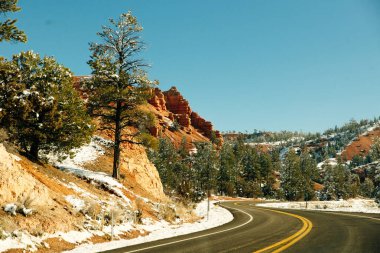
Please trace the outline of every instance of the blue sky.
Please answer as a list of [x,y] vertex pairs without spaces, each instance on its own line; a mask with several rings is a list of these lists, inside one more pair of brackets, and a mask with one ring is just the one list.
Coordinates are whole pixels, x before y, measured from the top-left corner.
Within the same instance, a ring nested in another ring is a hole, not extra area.
[[23,10],[12,16],[17,17],[19,26],[25,30],[29,38],[28,44],[0,43],[0,54],[8,57],[22,50],[32,49],[43,55],[52,55],[78,75],[90,74],[90,70],[86,63],[89,58],[88,42],[97,40],[96,34],[110,17],[114,18],[130,9],[144,27],[142,36],[148,47],[142,56],[153,66],[148,70],[151,78],[160,80],[160,88],[165,90],[175,85],[189,101],[194,111],[213,122],[216,128],[222,130],[284,130],[321,131],[352,119],[371,118],[380,114],[380,1],[376,0],[195,0],[188,1],[168,0],[32,0],[20,0],[19,5]]

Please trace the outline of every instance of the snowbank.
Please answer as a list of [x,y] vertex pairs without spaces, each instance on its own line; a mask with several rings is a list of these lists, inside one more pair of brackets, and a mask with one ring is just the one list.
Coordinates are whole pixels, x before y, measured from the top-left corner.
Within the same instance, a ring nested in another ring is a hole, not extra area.
[[[73,250],[67,252],[73,253],[90,252],[96,252],[114,249],[116,248],[134,245],[166,238],[187,234],[204,230],[219,226],[229,222],[234,219],[233,218],[232,214],[227,210],[211,202],[209,217],[207,220],[207,201],[202,201],[197,207],[195,211],[198,216],[203,217],[201,220],[195,223],[185,223],[181,225],[172,225],[165,221],[155,222],[149,219],[144,219],[144,225],[139,225],[135,228],[149,232],[149,235],[128,240],[121,240],[97,244],[88,244],[82,245]],[[115,227],[115,231],[118,231],[118,227]]]
[[346,212],[350,212],[373,213],[380,213],[380,209],[377,203],[373,200],[367,199],[362,199],[357,198],[353,199],[334,201],[308,201],[306,209],[306,202],[287,202],[271,203],[267,203],[257,204],[257,206],[288,209],[312,210],[325,211]]

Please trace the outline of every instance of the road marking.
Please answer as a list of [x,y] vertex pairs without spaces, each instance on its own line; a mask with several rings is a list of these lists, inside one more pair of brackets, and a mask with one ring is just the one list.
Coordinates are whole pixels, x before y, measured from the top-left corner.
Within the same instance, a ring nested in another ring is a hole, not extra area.
[[[228,208],[236,210],[241,212],[249,216],[249,220],[246,222],[235,227],[216,232],[210,233],[204,235],[196,236],[189,238],[176,241],[172,242],[165,243],[153,246],[143,248],[135,250],[129,251],[125,251],[125,253],[129,252],[129,253],[142,251],[145,250],[156,248],[163,246],[169,245],[181,242],[187,241],[204,237],[211,235],[217,234],[225,232],[239,228],[246,225],[252,221],[253,220],[253,216],[246,212],[236,208],[228,207]],[[234,203],[234,205],[239,205],[236,203]],[[164,238],[167,239],[169,238]]]
[[349,216],[362,218],[376,220],[376,221],[380,221],[380,218],[377,218],[369,216],[364,216],[352,214],[343,213],[331,212],[327,212],[325,213],[337,214],[335,215]]
[[303,225],[301,229],[299,230],[294,234],[278,242],[256,251],[253,252],[256,253],[261,253],[277,247],[282,246],[281,247],[271,252],[276,253],[278,253],[283,251],[291,246],[300,240],[304,237],[311,231],[312,227],[312,222],[306,218],[298,215],[286,212],[276,210],[268,209],[263,209],[266,210],[283,214],[294,217],[302,221]]

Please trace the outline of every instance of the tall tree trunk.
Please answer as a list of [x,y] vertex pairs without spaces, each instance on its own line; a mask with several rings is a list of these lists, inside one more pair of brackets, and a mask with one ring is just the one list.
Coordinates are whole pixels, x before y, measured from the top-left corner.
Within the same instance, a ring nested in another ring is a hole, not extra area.
[[122,107],[121,102],[118,101],[117,104],[115,119],[115,126],[114,145],[114,151],[113,168],[113,172],[112,177],[119,179],[120,174],[119,170],[120,164],[120,154],[121,134],[121,105]]
[[34,159],[38,160],[39,156],[38,158],[39,144],[40,144],[39,140],[35,140],[31,145],[29,152],[29,153]]

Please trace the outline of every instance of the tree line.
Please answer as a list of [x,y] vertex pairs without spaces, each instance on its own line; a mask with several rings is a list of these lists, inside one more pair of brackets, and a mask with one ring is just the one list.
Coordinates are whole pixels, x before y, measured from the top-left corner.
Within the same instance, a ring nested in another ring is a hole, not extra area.
[[219,147],[210,143],[195,143],[196,152],[188,152],[185,138],[177,148],[169,139],[161,138],[157,149],[149,149],[149,157],[157,169],[167,194],[185,201],[198,201],[211,194],[241,197],[260,197],[282,199],[294,201],[299,200],[333,200],[350,198],[359,195],[367,197],[376,197],[376,189],[380,187],[380,180],[375,180],[377,172],[373,171],[373,177],[360,179],[358,175],[351,172],[347,165],[340,163],[336,166],[328,166],[323,170],[319,170],[315,159],[306,149],[299,152],[291,149],[281,161],[279,149],[266,151],[244,143],[243,138],[237,140],[225,142]]

